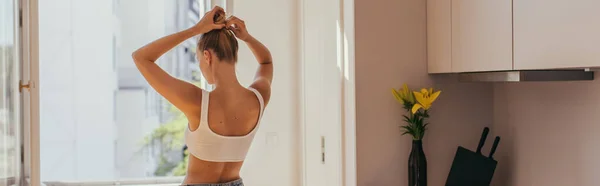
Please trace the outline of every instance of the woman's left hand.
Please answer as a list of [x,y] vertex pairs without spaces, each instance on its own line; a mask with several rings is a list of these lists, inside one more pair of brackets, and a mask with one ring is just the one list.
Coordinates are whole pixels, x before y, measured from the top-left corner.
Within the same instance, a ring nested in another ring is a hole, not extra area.
[[225,27],[227,26],[223,23],[224,24],[218,24],[214,22],[214,16],[217,14],[224,14],[224,9],[218,6],[215,6],[212,10],[206,13],[201,19],[193,28],[194,30],[199,32],[199,34],[203,34],[215,29],[221,29]]
[[228,28],[234,32],[235,36],[239,39],[243,41],[247,41],[250,37],[251,38],[250,34],[249,34],[244,21],[234,16],[229,17],[226,22]]

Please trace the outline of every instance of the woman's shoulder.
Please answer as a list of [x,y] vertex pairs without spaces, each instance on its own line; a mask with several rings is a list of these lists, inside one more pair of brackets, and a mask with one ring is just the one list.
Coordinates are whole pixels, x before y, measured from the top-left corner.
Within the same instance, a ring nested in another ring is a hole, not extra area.
[[269,81],[262,81],[258,80],[252,84],[249,88],[250,89],[254,91],[260,95],[263,101],[265,106],[269,103],[271,95],[271,87],[270,83],[267,82]]

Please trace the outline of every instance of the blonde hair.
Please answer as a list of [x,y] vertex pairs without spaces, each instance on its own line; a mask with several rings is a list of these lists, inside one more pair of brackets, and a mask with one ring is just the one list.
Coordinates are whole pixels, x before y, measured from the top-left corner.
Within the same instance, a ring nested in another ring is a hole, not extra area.
[[[235,63],[237,62],[238,42],[233,32],[224,27],[223,29],[218,29],[212,30],[202,35],[199,40],[197,45],[199,50],[202,51],[210,49],[215,53],[218,59],[222,61]],[[225,24],[226,18],[224,13],[216,13],[213,19],[216,24]]]

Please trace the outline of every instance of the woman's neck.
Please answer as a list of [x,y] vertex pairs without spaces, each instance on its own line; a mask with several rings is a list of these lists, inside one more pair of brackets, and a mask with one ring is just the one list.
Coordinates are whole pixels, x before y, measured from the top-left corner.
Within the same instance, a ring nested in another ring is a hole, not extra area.
[[231,94],[235,93],[239,90],[244,88],[240,83],[238,80],[235,70],[235,65],[225,64],[221,65],[220,65],[218,69],[216,69],[214,77],[215,82],[214,83],[214,90],[212,91],[217,91],[221,92],[221,91],[227,94]]

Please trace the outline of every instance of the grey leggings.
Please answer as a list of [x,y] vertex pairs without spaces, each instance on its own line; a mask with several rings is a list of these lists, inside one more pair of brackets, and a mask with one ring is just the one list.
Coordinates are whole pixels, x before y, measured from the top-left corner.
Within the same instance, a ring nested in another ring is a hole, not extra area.
[[244,185],[241,178],[237,180],[225,183],[221,183],[207,184],[188,184],[184,186],[244,186]]

